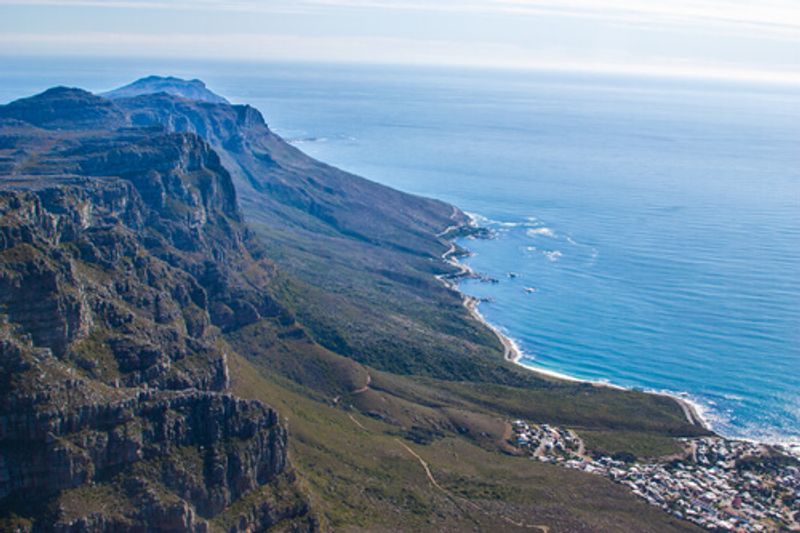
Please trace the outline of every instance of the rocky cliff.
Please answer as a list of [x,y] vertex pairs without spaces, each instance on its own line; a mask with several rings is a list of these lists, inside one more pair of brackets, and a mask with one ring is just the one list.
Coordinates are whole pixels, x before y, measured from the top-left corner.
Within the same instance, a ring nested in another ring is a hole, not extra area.
[[467,217],[451,205],[398,192],[312,160],[273,134],[258,111],[211,98],[199,83],[148,78],[104,99],[78,89],[56,88],[0,108],[0,531],[110,532],[316,530],[483,531],[686,531],[692,529],[602,478],[520,458],[508,447],[509,417],[574,428],[584,436],[589,454],[605,447],[628,454],[677,453],[674,438],[702,433],[669,398],[544,378],[504,361],[497,337],[467,313],[460,296],[434,277],[456,271],[440,258]]
[[401,192],[329,166],[312,159],[271,131],[261,113],[250,105],[232,105],[225,102],[194,99],[193,82],[187,82],[182,92],[178,81],[172,80],[172,92],[147,91],[144,85],[136,96],[122,89],[107,94],[128,114],[133,125],[142,126],[160,125],[170,131],[195,133],[213,146],[232,175],[236,188],[241,194],[242,207],[251,219],[329,235],[339,235],[382,246],[437,257],[442,254],[441,243],[434,236],[445,227],[468,220],[464,214],[450,206],[438,201]]
[[458,294],[445,288],[435,277],[454,273],[456,269],[439,259],[451,246],[442,236],[448,228],[462,227],[469,219],[462,211],[443,202],[398,191],[313,160],[271,130],[260,112],[252,107],[194,99],[194,82],[169,79],[171,93],[145,90],[151,82],[139,84],[136,96],[124,91],[107,93],[132,124],[141,127],[164,127],[167,131],[195,133],[214,148],[235,183],[244,217],[270,250],[270,257],[294,279],[282,285],[282,299],[319,343],[331,350],[386,371],[450,378],[469,375],[476,378],[509,381],[508,373],[496,364],[503,351],[498,339],[467,313]]
[[[287,433],[274,410],[260,402],[240,400],[227,392],[229,350],[221,334],[264,319],[290,324],[293,319],[266,291],[275,269],[240,217],[232,178],[208,144],[192,133],[168,133],[159,128],[127,128],[118,120],[125,115],[114,104],[78,90],[56,89],[0,109],[0,377],[0,498],[6,527],[47,531],[153,531],[262,530],[280,522],[303,530],[314,526],[287,459]],[[252,495],[273,491],[270,506]]]

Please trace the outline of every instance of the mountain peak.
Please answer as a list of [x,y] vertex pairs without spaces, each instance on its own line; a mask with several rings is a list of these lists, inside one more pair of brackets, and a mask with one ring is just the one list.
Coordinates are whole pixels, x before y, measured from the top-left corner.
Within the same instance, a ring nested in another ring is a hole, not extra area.
[[122,125],[126,122],[123,112],[113,103],[82,89],[59,86],[54,87],[34,96],[17,100],[5,106],[0,106],[0,118],[19,119],[39,127],[75,129],[96,127],[97,128],[113,129]]
[[230,103],[224,98],[211,91],[206,87],[205,83],[198,79],[187,80],[176,77],[153,75],[137,80],[130,84],[103,94],[106,98],[115,99],[129,98],[142,95],[164,93],[192,100],[221,104]]
[[63,98],[65,97],[87,99],[96,99],[97,97],[91,93],[81,88],[62,86],[56,86],[46,90],[43,92],[33,96],[32,98],[42,99],[53,98]]

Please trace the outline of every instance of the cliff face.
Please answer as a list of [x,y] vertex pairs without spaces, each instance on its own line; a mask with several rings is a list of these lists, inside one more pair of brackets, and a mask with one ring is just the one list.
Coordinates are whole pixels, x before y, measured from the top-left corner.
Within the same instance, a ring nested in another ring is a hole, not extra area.
[[[126,97],[129,93],[115,91],[109,94],[117,105],[128,113],[132,124],[140,126],[159,125],[170,131],[195,133],[209,143],[218,152],[241,194],[242,208],[250,219],[272,224],[279,223],[301,230],[338,235],[394,249],[438,257],[443,252],[441,243],[434,236],[446,226],[467,221],[464,214],[441,202],[404,193],[323,164],[307,156],[272,132],[260,112],[251,106],[195,100],[174,92],[170,94],[143,91],[135,97]],[[185,82],[187,95],[193,94],[191,82]]]
[[468,375],[481,379],[510,379],[495,364],[503,348],[494,336],[468,315],[459,296],[438,282],[434,276],[456,272],[440,259],[451,245],[438,235],[467,223],[468,217],[457,208],[439,201],[403,193],[318,162],[283,140],[269,128],[262,115],[250,106],[192,100],[192,82],[185,82],[184,92],[175,80],[171,81],[172,94],[141,91],[133,98],[125,92],[109,92],[116,106],[125,111],[131,124],[141,127],[163,126],[167,131],[195,133],[213,147],[233,179],[244,216],[283,271],[291,274],[293,283],[282,285],[281,298],[320,344],[333,351],[386,371],[446,378]]
[[[686,527],[604,480],[508,455],[506,419],[517,417],[592,431],[599,442],[625,442],[625,450],[673,449],[671,437],[697,435],[679,407],[667,398],[539,378],[505,362],[496,336],[468,315],[458,294],[445,288],[433,275],[454,272],[439,257],[451,246],[444,236],[466,216],[452,206],[394,191],[314,161],[279,139],[253,108],[190,99],[203,87],[170,79],[170,94],[143,94],[162,82],[150,79],[127,88],[139,96],[112,101],[75,89],[59,88],[0,107],[0,531],[114,532],[311,530],[315,529],[441,531],[549,528],[566,531],[686,531]],[[281,417],[271,408],[259,399],[281,407]]]
[[[311,527],[307,506],[295,483],[286,455],[287,435],[274,410],[260,402],[240,400],[228,393],[228,349],[220,334],[268,318],[287,324],[293,318],[265,292],[275,270],[241,220],[232,181],[215,152],[196,135],[143,128],[101,130],[122,114],[114,104],[103,103],[98,113],[94,96],[71,90],[59,90],[0,109],[0,449],[0,507],[37,520],[22,523],[21,529],[72,531],[178,530],[205,531],[222,523],[230,530],[262,529],[284,519]],[[286,486],[279,504],[266,508],[248,496],[276,485]],[[80,116],[81,129],[72,119]]]

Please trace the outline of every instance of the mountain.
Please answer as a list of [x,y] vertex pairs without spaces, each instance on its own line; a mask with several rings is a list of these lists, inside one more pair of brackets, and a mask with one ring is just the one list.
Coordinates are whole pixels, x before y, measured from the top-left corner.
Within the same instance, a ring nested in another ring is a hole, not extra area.
[[[439,259],[450,247],[450,241],[438,235],[447,228],[466,227],[468,217],[458,209],[439,201],[406,194],[336,169],[310,158],[272,132],[259,112],[249,106],[196,102],[164,94],[141,95],[134,98],[115,100],[137,126],[162,126],[169,131],[197,133],[215,149],[230,172],[240,196],[240,204],[249,224],[273,252],[271,257],[296,278],[284,288],[296,314],[308,325],[316,340],[328,348],[389,371],[445,377],[507,373],[496,361],[502,359],[502,346],[493,334],[472,318],[462,304],[461,297],[438,282],[434,276],[453,274],[457,270]],[[422,337],[431,349],[424,352],[417,350]]]
[[517,418],[571,427],[585,439],[588,453],[658,456],[679,452],[676,438],[709,433],[687,420],[679,405],[667,397],[549,379],[506,362],[498,337],[468,313],[459,294],[435,279],[458,271],[442,259],[454,235],[476,232],[459,209],[441,202],[402,193],[314,161],[275,135],[254,108],[187,99],[161,92],[111,100],[77,89],[57,88],[0,108],[0,529],[15,531],[123,531],[492,530],[609,531],[691,531],[694,527],[648,505],[608,479],[529,460],[509,445],[510,419]]
[[138,80],[128,85],[105,93],[100,95],[108,99],[127,98],[145,94],[152,94],[163,93],[191,100],[219,104],[228,104],[227,100],[209,90],[201,80],[184,80],[174,77],[149,76]]
[[19,120],[42,128],[55,129],[88,129],[113,130],[123,126],[128,122],[122,110],[109,101],[80,89],[61,87],[55,87],[33,98],[18,100],[2,107],[2,118]]
[[[144,526],[204,532],[211,521],[230,522],[234,530],[262,529],[285,519],[308,524],[307,502],[297,489],[286,455],[287,435],[275,410],[260,402],[243,400],[229,393],[228,351],[219,334],[268,317],[290,322],[282,308],[263,291],[275,270],[241,220],[231,179],[214,152],[195,135],[124,129],[113,132],[43,130],[17,121],[4,123],[0,140],[5,155],[0,191],[0,300],[0,359],[3,365],[0,494],[19,510],[52,517],[36,526],[57,531],[135,530]],[[53,110],[105,123],[109,106],[102,102],[97,113],[84,113],[97,98],[71,90],[46,93],[23,104],[30,111],[41,100],[45,112],[31,114],[40,123],[64,125],[65,116],[51,121]],[[290,486],[287,496],[268,512],[246,503],[247,495],[277,484]],[[17,116],[18,105],[2,110]]]

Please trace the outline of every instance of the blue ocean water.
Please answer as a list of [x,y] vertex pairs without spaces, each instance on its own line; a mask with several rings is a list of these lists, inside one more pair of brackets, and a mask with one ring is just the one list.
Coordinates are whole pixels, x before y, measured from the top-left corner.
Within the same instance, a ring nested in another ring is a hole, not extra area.
[[463,291],[493,300],[480,306],[483,315],[514,338],[525,353],[522,363],[580,378],[686,395],[703,406],[714,428],[727,436],[800,442],[800,88],[573,74],[271,64],[245,65],[133,62],[38,62],[0,59],[0,101],[7,101],[57,83],[104,91],[144,74],[165,73],[205,79],[216,92],[260,108],[274,129],[316,158],[398,188],[454,202],[495,231],[495,239],[462,242],[475,254],[466,262],[501,283],[462,282]]

